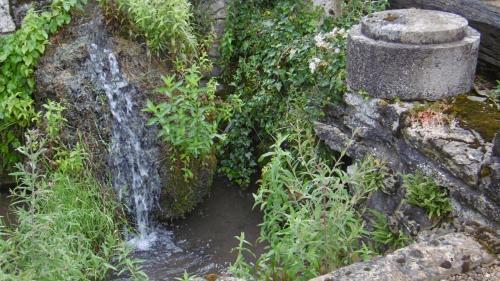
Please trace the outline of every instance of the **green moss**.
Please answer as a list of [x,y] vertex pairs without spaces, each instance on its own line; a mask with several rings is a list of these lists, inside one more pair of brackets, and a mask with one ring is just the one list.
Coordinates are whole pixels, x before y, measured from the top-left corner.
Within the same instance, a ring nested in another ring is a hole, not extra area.
[[498,111],[495,105],[489,102],[485,102],[473,101],[467,98],[467,95],[460,95],[453,100],[451,104],[452,106],[449,110],[451,114],[457,115],[456,116],[459,121],[461,127],[477,131],[486,141],[492,141],[495,135],[500,129],[500,111]]
[[186,181],[183,168],[185,164],[181,160],[170,161],[169,165],[170,169],[168,179],[166,180],[167,186],[162,188],[161,203],[161,210],[158,214],[160,220],[164,221],[175,218],[182,217],[194,209],[195,206],[202,201],[203,197],[209,193],[216,167],[217,161],[214,152],[204,157],[204,160],[196,159],[192,159],[189,164],[189,168],[192,173],[192,177]]

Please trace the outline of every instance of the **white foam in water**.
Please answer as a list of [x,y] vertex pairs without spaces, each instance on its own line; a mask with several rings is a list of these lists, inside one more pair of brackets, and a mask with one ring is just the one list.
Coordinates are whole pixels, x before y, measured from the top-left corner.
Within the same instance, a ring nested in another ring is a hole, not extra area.
[[150,246],[154,245],[158,238],[156,232],[152,232],[145,235],[135,235],[130,239],[126,242],[134,248],[139,251],[147,251],[152,247]]

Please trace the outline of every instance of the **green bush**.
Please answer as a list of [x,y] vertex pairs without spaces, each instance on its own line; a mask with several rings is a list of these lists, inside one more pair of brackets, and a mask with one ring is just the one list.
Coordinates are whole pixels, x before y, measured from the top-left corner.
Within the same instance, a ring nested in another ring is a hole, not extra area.
[[346,29],[359,20],[360,16],[384,7],[385,1],[352,0],[345,8],[345,15],[336,21],[322,18],[323,12],[318,10],[307,0],[260,1],[232,0],[225,34],[222,41],[222,56],[226,64],[225,74],[232,93],[241,98],[244,104],[241,111],[235,113],[227,129],[227,142],[222,152],[221,169],[230,179],[241,185],[249,184],[251,175],[256,172],[258,155],[264,150],[273,142],[272,137],[279,129],[286,126],[282,118],[294,103],[298,100],[312,116],[320,117],[323,107],[330,105],[339,100],[346,89],[344,82],[345,74]]
[[21,144],[20,137],[22,129],[27,127],[36,115],[33,106],[32,93],[35,87],[34,71],[39,59],[43,54],[48,43],[49,36],[55,33],[64,25],[71,21],[70,11],[75,8],[81,8],[87,0],[54,0],[49,9],[41,12],[29,10],[23,21],[21,28],[14,33],[0,37],[0,85],[0,150],[1,154],[0,161],[0,174],[14,165],[19,159],[14,149]]
[[[217,139],[222,140],[225,136],[219,133],[218,129],[220,122],[228,119],[231,113],[231,107],[227,106],[216,99],[215,92],[217,85],[215,79],[210,79],[206,85],[202,85],[200,68],[196,63],[187,70],[185,75],[181,79],[177,79],[175,75],[166,77],[163,77],[164,87],[157,89],[166,101],[159,103],[155,103],[149,100],[144,111],[152,114],[147,125],[158,125],[160,129],[159,137],[172,146],[180,155],[181,160],[185,163],[185,178],[191,178],[191,172],[187,168],[191,158],[202,159],[212,153]],[[209,63],[202,56],[201,64]]]
[[186,0],[116,0],[120,9],[125,12],[136,28],[145,39],[150,50],[156,55],[165,54],[171,54],[177,57],[188,57],[196,52],[197,45],[196,38],[193,33],[193,28],[191,24],[192,15],[191,8],[191,4]]
[[101,186],[92,176],[85,164],[85,154],[79,145],[66,153],[59,153],[50,163],[57,163],[56,167],[45,162],[46,152],[45,141],[37,131],[28,131],[25,145],[19,148],[20,153],[28,160],[25,164],[17,164],[17,172],[13,174],[18,178],[19,186],[15,189],[17,225],[12,229],[0,230],[0,280],[105,280],[111,270],[118,274],[127,272],[135,279],[145,279],[145,275],[138,270],[137,262],[127,258],[129,252],[121,238],[121,232],[126,223],[121,206],[116,202],[113,194],[109,193],[111,188]]
[[419,174],[410,175],[410,174],[403,176],[403,185],[406,189],[406,198],[410,204],[412,204],[424,208],[430,218],[436,218],[448,214],[452,209],[447,195],[447,191],[440,188],[432,178]]

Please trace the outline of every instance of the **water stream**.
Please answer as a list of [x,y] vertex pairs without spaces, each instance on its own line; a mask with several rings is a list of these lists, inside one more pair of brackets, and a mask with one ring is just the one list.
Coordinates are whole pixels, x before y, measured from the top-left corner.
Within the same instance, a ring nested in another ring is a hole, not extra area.
[[147,250],[156,239],[156,234],[150,216],[152,210],[156,207],[160,189],[160,182],[157,169],[154,164],[154,155],[158,153],[154,146],[147,144],[142,136],[146,127],[139,114],[139,110],[131,98],[137,96],[136,90],[120,73],[117,60],[112,51],[93,43],[89,49],[90,56],[94,73],[106,93],[113,118],[112,132],[109,163],[111,168],[113,186],[120,200],[125,203],[129,213],[133,214],[137,228],[138,235],[131,237],[129,242],[139,249]]
[[[220,274],[225,272],[230,262],[234,261],[236,253],[231,253],[231,249],[237,246],[238,241],[234,237],[245,231],[248,241],[255,242],[258,236],[258,225],[261,220],[261,213],[252,210],[253,201],[250,191],[242,191],[239,187],[231,186],[226,180],[219,178],[215,180],[214,189],[210,197],[193,213],[184,220],[180,220],[168,225],[158,225],[151,219],[151,214],[158,205],[160,188],[167,183],[161,183],[155,162],[158,150],[150,140],[144,118],[139,115],[140,109],[133,99],[138,96],[137,91],[124,77],[120,72],[117,60],[110,48],[106,48],[104,44],[90,44],[89,49],[93,76],[105,92],[113,118],[112,122],[109,165],[111,170],[113,186],[120,200],[124,203],[136,224],[137,233],[128,239],[135,249],[133,256],[143,260],[143,269],[151,280],[174,280],[186,271],[199,276],[210,273]],[[127,277],[115,276],[111,280],[127,280]]]

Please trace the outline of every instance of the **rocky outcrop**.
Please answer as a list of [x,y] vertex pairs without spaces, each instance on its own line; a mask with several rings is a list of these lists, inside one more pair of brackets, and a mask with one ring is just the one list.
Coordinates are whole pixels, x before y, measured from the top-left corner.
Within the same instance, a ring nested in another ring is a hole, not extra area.
[[10,14],[10,11],[9,0],[0,0],[0,34],[5,33],[12,32],[14,31],[16,27],[12,18]]
[[[113,124],[113,119],[105,89],[96,76],[89,51],[92,44],[104,45],[116,56],[120,71],[129,86],[134,88],[131,107],[139,118],[133,124],[144,147],[145,152],[154,151],[154,166],[160,178],[161,188],[158,206],[154,206],[156,216],[163,220],[183,215],[190,210],[208,193],[216,163],[215,157],[211,156],[203,161],[192,160],[190,167],[194,175],[193,180],[185,181],[181,170],[183,166],[177,162],[171,148],[161,140],[157,138],[158,128],[145,125],[149,116],[141,111],[148,99],[158,101],[162,98],[153,90],[161,84],[160,76],[170,73],[164,63],[148,58],[145,48],[139,44],[112,34],[105,26],[99,7],[91,3],[81,17],[75,18],[70,26],[63,32],[51,39],[52,43],[41,60],[36,72],[36,81],[35,106],[41,110],[41,105],[50,100],[58,101],[67,108],[63,113],[68,125],[62,127],[61,138],[64,143],[71,146],[80,141],[86,146],[96,176],[103,182],[109,182],[111,169],[110,149]],[[119,161],[128,161],[126,157]]]
[[470,270],[482,264],[487,264],[494,261],[495,258],[484,249],[478,242],[462,233],[452,233],[437,238],[433,237],[424,240],[396,251],[383,257],[379,257],[367,262],[359,262],[342,268],[329,274],[312,279],[310,281],[344,281],[359,280],[382,281],[422,281],[441,280],[449,277],[455,274]]
[[[318,136],[335,151],[341,151],[345,149],[352,158],[361,159],[367,155],[372,155],[384,161],[396,173],[415,173],[419,171],[432,178],[440,185],[448,189],[453,203],[455,217],[461,220],[474,219],[494,227],[500,223],[499,186],[499,158],[492,152],[498,150],[497,145],[487,141],[478,133],[470,129],[464,129],[452,118],[448,120],[446,114],[433,111],[418,113],[419,103],[403,102],[391,103],[382,99],[364,97],[355,93],[347,93],[344,97],[344,104],[329,111],[329,117],[322,122],[316,123],[315,129]],[[387,192],[382,197],[385,201],[376,201],[386,206],[397,205],[403,196],[397,191],[392,194]]]

